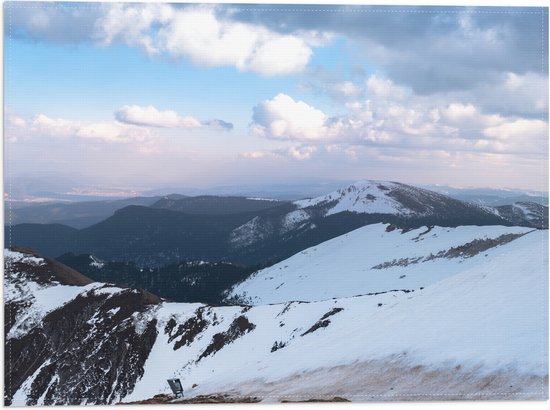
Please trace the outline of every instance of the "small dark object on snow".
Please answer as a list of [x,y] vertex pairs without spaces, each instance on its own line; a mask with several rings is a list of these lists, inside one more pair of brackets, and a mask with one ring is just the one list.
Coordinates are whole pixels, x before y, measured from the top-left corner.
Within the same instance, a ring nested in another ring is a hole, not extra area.
[[181,384],[180,379],[168,379],[168,384],[169,382],[170,387],[176,398],[179,397],[183,397],[183,388]]

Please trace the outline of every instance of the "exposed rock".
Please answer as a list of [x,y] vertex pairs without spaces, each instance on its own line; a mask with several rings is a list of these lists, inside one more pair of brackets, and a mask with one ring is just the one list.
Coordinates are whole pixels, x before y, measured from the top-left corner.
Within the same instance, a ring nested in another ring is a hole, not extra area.
[[215,334],[210,343],[203,353],[199,356],[198,361],[210,355],[214,354],[220,350],[226,345],[233,342],[247,333],[255,329],[255,325],[249,321],[246,317],[241,315],[234,320],[227,331]]
[[[4,368],[6,384],[4,402],[9,406],[17,389],[24,388],[27,396],[27,405],[35,405],[40,397],[46,405],[111,404],[131,392],[136,382],[143,374],[143,366],[157,337],[156,318],[147,319],[147,313],[161,299],[147,292],[99,285],[95,288],[88,288],[67,303],[47,313],[38,326],[31,328],[27,333],[6,338]],[[79,286],[90,283],[86,277],[62,265],[43,258],[40,263],[28,263],[17,261],[6,263],[5,281],[20,280],[33,281],[46,287],[67,284]],[[32,299],[16,300],[6,304],[5,308],[7,332],[13,325],[17,313],[32,303]],[[146,319],[138,328],[135,321],[140,314]],[[24,251],[27,256],[38,257],[33,253]],[[31,383],[24,384],[29,377],[34,375]]]
[[328,318],[343,310],[343,308],[334,308],[328,312],[321,317],[314,325],[305,332],[300,335],[304,336],[310,333],[312,333],[321,328],[327,327],[331,322]]

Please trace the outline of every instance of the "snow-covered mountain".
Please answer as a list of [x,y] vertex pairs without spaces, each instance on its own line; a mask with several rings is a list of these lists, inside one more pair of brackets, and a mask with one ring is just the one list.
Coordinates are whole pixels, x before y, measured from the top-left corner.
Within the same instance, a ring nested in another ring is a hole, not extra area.
[[357,182],[346,187],[315,198],[300,200],[293,203],[295,209],[280,215],[257,216],[230,232],[229,241],[234,248],[246,248],[270,239],[279,238],[284,241],[291,237],[302,236],[309,231],[335,230],[339,226],[349,226],[349,231],[367,224],[386,222],[408,227],[416,227],[435,224],[443,226],[509,224],[509,221],[501,217],[492,209],[454,199],[442,194],[396,182],[367,180]]
[[[22,250],[6,252],[5,286],[6,322],[5,400],[7,404],[96,404],[130,402],[168,393],[166,379],[176,377],[181,379],[187,397],[222,392],[234,397],[252,396],[264,401],[323,399],[339,396],[353,401],[421,399],[544,399],[548,397],[547,336],[547,231],[497,227],[476,229],[466,227],[453,230],[434,227],[405,232],[387,226],[377,225],[360,229],[321,247],[334,253],[317,256],[337,268],[331,285],[344,281],[349,273],[358,287],[361,261],[366,262],[365,283],[372,281],[377,294],[350,297],[351,285],[333,287],[332,299],[309,302],[290,302],[253,306],[214,306],[168,302],[142,291],[93,282],[58,263]],[[375,270],[363,255],[371,245],[382,251],[386,236],[396,243],[393,260],[388,250],[372,261],[383,266]],[[327,274],[303,271],[312,287]],[[382,243],[360,243],[353,235],[364,234]],[[393,286],[410,277],[415,291]],[[424,276],[415,265],[440,267]],[[306,295],[297,299],[317,299],[320,295]],[[299,267],[290,258],[286,269]],[[303,278],[289,272],[288,277],[295,281]],[[396,277],[397,269],[406,277]],[[354,240],[356,249],[348,250]]]
[[397,182],[366,180],[357,182],[349,186],[332,192],[326,195],[311,199],[307,199],[294,202],[301,210],[313,207],[326,209],[325,215],[331,215],[343,212],[398,215],[412,217],[436,215],[450,210],[465,212],[466,210],[478,212],[485,212],[484,208],[457,200],[436,192],[412,186]]
[[[444,278],[465,270],[472,269],[482,272],[486,269],[486,264],[494,263],[514,250],[519,243],[528,248],[537,248],[540,234],[532,228],[495,226],[463,226],[454,228],[426,227],[410,230],[400,230],[391,225],[375,224],[363,227],[305,250],[283,261],[255,273],[243,282],[237,285],[228,293],[228,297],[254,304],[283,303],[289,301],[313,301],[392,291],[409,292],[418,291]],[[525,236],[522,242],[517,241]]]

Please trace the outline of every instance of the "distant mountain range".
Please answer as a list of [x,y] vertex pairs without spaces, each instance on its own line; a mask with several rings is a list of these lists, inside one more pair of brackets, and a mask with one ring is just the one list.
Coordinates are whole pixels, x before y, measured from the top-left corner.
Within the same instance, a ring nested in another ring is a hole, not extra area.
[[445,186],[432,185],[428,185],[424,188],[431,190],[447,195],[453,198],[482,205],[491,206],[496,206],[511,205],[517,202],[531,202],[546,206],[548,206],[549,201],[547,193],[536,191],[531,191],[512,189],[475,188],[457,188]]
[[362,181],[319,197],[291,202],[253,198],[210,196],[191,197],[171,196],[158,198],[148,206],[130,205],[116,210],[112,216],[85,228],[77,229],[61,224],[13,224],[6,232],[6,243],[18,246],[30,247],[43,254],[54,257],[70,252],[77,254],[92,254],[106,261],[133,261],[139,266],[159,266],[186,260],[223,261],[247,265],[270,264],[288,257],[302,250],[366,225],[376,223],[390,223],[403,228],[415,228],[428,225],[448,226],[473,225],[515,225],[538,228],[548,228],[548,207],[526,203],[509,208],[493,208],[458,200],[436,192],[395,182],[375,181]]
[[42,178],[15,176],[6,179],[6,192],[9,196],[12,208],[17,208],[40,205],[46,203],[57,203],[62,204],[80,202],[112,201],[118,199],[128,199],[135,196],[148,197],[162,197],[175,194],[185,196],[224,196],[257,197],[285,200],[296,200],[308,196],[317,196],[354,181],[301,180],[298,178],[290,182],[282,184],[271,183],[236,185],[225,185],[203,188],[198,188],[187,185],[178,185],[166,186],[153,189],[133,188],[99,187],[95,186],[82,175],[75,176],[80,183],[75,180],[70,180],[57,175]]
[[[298,185],[282,186],[274,185],[261,189],[255,186],[227,187],[205,190],[182,188],[167,188],[143,192],[142,196],[118,199],[89,200],[90,196],[77,197],[72,194],[73,202],[54,200],[59,197],[50,195],[52,202],[25,202],[17,201],[5,204],[5,224],[36,223],[58,223],[80,229],[90,226],[112,216],[115,211],[130,205],[151,206],[164,209],[178,210],[190,213],[217,213],[216,208],[225,209],[228,214],[231,206],[235,213],[264,208],[261,202],[276,200],[280,202],[289,202],[314,193],[313,197],[322,196],[326,192],[339,188],[333,183],[306,186]],[[482,188],[466,189],[441,186],[426,186],[425,188],[459,200],[485,206],[495,207],[509,205],[519,202],[531,202],[548,207],[548,195],[541,192]],[[254,203],[250,209],[238,201],[248,198],[261,199],[260,203]],[[37,181],[33,181],[34,194],[39,195]],[[189,197],[189,201],[177,201]],[[172,192],[185,192],[185,195]],[[215,210],[208,210],[213,206]],[[270,207],[267,203],[265,208]]]
[[252,198],[229,196],[202,196],[179,198],[175,198],[172,196],[166,196],[151,205],[152,208],[162,209],[181,212],[189,214],[208,215],[236,214],[260,211],[282,205],[289,202],[270,199],[258,198]]
[[78,229],[87,227],[99,222],[113,215],[115,211],[131,205],[150,206],[164,198],[169,199],[174,199],[183,198],[183,196],[175,194],[165,197],[137,197],[125,199],[113,200],[91,201],[64,203],[60,202],[52,203],[30,205],[25,207],[12,209],[6,206],[5,213],[5,218],[6,224],[36,223],[43,224],[49,224],[56,223],[66,225]]

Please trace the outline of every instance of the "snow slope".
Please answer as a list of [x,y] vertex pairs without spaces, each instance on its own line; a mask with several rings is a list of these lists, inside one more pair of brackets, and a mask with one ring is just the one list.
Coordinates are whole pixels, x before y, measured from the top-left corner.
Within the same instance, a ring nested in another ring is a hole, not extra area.
[[[405,372],[419,366],[439,373],[453,368],[453,373],[465,377],[459,387],[450,388],[445,378],[428,385],[417,384],[404,388],[393,380],[386,385],[384,394],[391,398],[390,386],[395,386],[404,394],[429,395],[433,398],[446,398],[436,395],[438,391],[464,398],[477,393],[491,398],[491,389],[503,388],[489,383],[483,389],[474,383],[482,378],[508,375],[517,387],[528,380],[528,389],[511,394],[510,398],[543,397],[547,391],[547,332],[547,232],[537,231],[511,242],[506,252],[489,260],[482,269],[471,267],[414,293],[399,292],[307,303],[292,302],[285,304],[256,306],[249,309],[236,307],[210,308],[205,317],[216,318],[219,324],[208,328],[191,344],[176,350],[165,329],[171,319],[183,324],[198,306],[164,303],[154,314],[158,321],[159,337],[145,366],[145,375],[125,402],[149,397],[167,390],[163,379],[179,377],[187,393],[192,395],[226,391],[236,394],[260,394],[265,401],[277,401],[293,382],[294,397],[306,398],[304,391],[315,391],[322,396],[331,393],[330,387],[334,382],[333,374],[322,369],[338,369],[350,378],[349,383],[361,389],[347,390],[345,381],[340,381],[339,393],[352,400],[365,400],[369,391],[368,385],[360,383],[367,377],[364,366],[352,371],[360,363],[386,363],[382,370],[398,366]],[[239,316],[244,316],[256,327],[216,353],[200,360],[195,360],[207,347],[212,337]],[[326,326],[311,330],[324,320],[330,321]],[[277,344],[284,347],[272,351]],[[299,375],[310,375],[300,380]]]
[[[390,280],[378,278],[374,283],[385,291],[404,280],[393,276],[392,269],[418,269],[414,266],[442,262],[440,275],[433,271],[409,286],[425,284],[413,292],[394,291],[373,295],[267,305],[218,307],[162,301],[147,305],[133,304],[132,291],[111,287],[89,290],[82,286],[78,311],[68,311],[62,315],[78,314],[73,334],[83,334],[86,344],[74,343],[62,368],[43,374],[41,370],[55,364],[66,350],[64,346],[52,357],[37,356],[41,366],[26,378],[14,394],[12,405],[28,404],[37,383],[45,383],[49,390],[30,403],[47,404],[47,396],[56,397],[57,403],[100,403],[131,402],[170,392],[165,379],[179,377],[188,397],[202,394],[223,393],[257,396],[267,402],[285,399],[303,400],[339,395],[354,401],[418,398],[427,399],[470,398],[485,399],[544,399],[548,396],[547,307],[548,273],[548,231],[497,227],[461,227],[455,231],[437,228],[420,235],[425,229],[402,233],[382,225],[362,228],[323,245],[334,250],[324,256],[320,244],[315,252],[328,263],[337,259],[350,265],[355,276],[360,273],[359,267],[368,259],[369,249],[352,235],[364,235],[381,256],[363,265],[369,268],[372,262],[383,262],[396,252],[403,257],[426,256],[427,252],[446,251],[474,238],[498,238],[504,235],[523,235],[471,257],[442,258],[379,271]],[[115,354],[111,363],[120,363],[121,369],[114,372],[111,391],[91,388],[105,382],[105,373],[88,371],[86,381],[90,392],[101,391],[104,396],[76,397],[64,390],[62,372],[85,361],[99,360],[88,369],[103,369],[114,345],[127,349],[138,344],[142,360],[125,367]],[[69,305],[38,292],[37,301],[63,313]],[[122,383],[119,378],[127,375],[131,368],[136,381]],[[349,292],[351,283],[339,288],[333,280],[333,292]],[[12,296],[13,303],[26,296],[23,292]],[[309,282],[315,289],[318,278],[310,275]],[[101,347],[107,356],[99,356],[94,346]],[[455,249],[454,253],[473,251],[467,247]],[[352,241],[359,247],[346,254]],[[87,299],[93,304],[88,308],[81,306]],[[56,324],[50,313],[49,328]],[[25,272],[17,272],[14,277],[23,277]],[[420,270],[406,276],[422,275]],[[12,275],[5,282],[12,283]]]
[[444,278],[474,267],[483,272],[486,264],[507,254],[519,236],[525,234],[530,240],[526,246],[536,246],[538,237],[532,228],[493,226],[463,226],[455,228],[425,227],[405,232],[384,224],[375,224],[363,227],[305,250],[279,263],[257,272],[229,292],[229,296],[236,297],[253,304],[281,303],[294,300],[312,301],[396,290],[418,290]]

